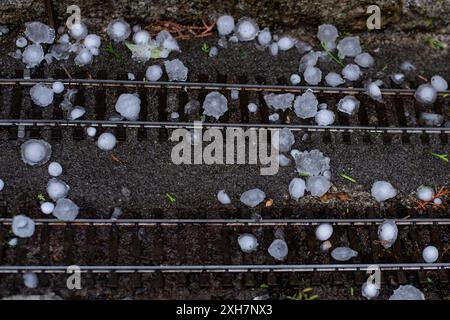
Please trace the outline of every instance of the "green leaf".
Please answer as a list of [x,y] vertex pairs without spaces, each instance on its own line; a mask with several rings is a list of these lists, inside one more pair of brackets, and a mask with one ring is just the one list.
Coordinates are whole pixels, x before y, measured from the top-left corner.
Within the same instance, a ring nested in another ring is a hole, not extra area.
[[37,200],[42,202],[46,201],[46,199],[44,195],[40,193],[41,194],[38,194],[36,198],[37,198]]
[[266,289],[270,287],[266,284],[266,283],[262,283],[260,286],[261,289]]
[[309,173],[303,172],[298,172],[299,176],[302,177],[308,177],[311,175]]
[[352,286],[350,289],[350,294],[353,298],[354,296],[354,289]]
[[207,43],[203,43],[202,47],[201,48],[202,51],[206,54],[208,54],[210,49],[208,44]]
[[345,66],[341,59],[340,59],[332,54],[329,50],[326,43],[325,42],[321,42],[321,45],[322,47],[330,58],[337,63],[342,67],[346,67]]
[[[113,47],[111,43],[108,43],[107,47],[106,45],[106,51],[115,58],[119,60],[121,60],[121,58],[118,54]],[[129,49],[132,50],[131,47],[134,46],[135,48],[135,45],[130,44],[126,44]]]
[[354,178],[343,173],[340,174],[341,177],[354,183],[358,182],[354,179]]
[[449,162],[448,155],[446,154],[440,154],[433,152],[431,152],[431,156],[432,155],[446,162]]
[[175,203],[176,199],[175,196],[171,195],[170,193],[166,193],[166,196],[170,202],[171,203]]
[[303,289],[302,291],[303,293],[307,293],[313,291],[313,288],[308,287],[308,288]]
[[317,295],[318,294],[314,295],[308,298],[308,300],[316,300],[320,297]]

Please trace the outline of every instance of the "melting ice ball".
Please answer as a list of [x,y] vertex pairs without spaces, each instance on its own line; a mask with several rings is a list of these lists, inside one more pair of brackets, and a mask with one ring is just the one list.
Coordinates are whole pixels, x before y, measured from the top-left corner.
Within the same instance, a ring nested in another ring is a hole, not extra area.
[[163,71],[160,65],[152,65],[147,68],[145,75],[147,80],[150,81],[157,81],[162,77]]
[[184,64],[178,59],[174,59],[170,61],[164,61],[165,68],[169,78],[169,81],[185,81],[187,80],[188,68],[184,66]]
[[431,105],[436,101],[437,97],[437,92],[435,88],[432,85],[428,84],[421,84],[417,89],[415,93],[415,97],[417,101],[425,105]]
[[267,105],[272,108],[276,110],[280,109],[284,111],[292,107],[292,101],[293,103],[295,97],[292,93],[280,94],[275,94],[271,93],[271,94],[264,95],[264,99]]
[[34,234],[35,228],[35,224],[33,220],[24,215],[18,215],[13,218],[12,225],[12,230],[15,236],[22,238],[26,238],[30,237]]
[[90,49],[93,48],[99,48],[101,45],[101,39],[98,35],[94,34],[88,34],[84,40],[84,43],[85,47]]
[[116,137],[113,134],[106,132],[104,133],[103,133],[99,136],[97,141],[97,145],[101,150],[108,151],[113,150],[116,145],[117,141]]
[[361,72],[359,66],[355,64],[347,64],[342,71],[342,74],[344,78],[350,81],[356,81],[360,78],[361,74]]
[[375,298],[379,295],[380,291],[380,287],[374,283],[370,282],[365,282],[362,286],[361,292],[362,290],[362,295],[366,298],[370,300]]
[[423,293],[418,289],[411,285],[400,285],[398,289],[394,290],[394,293],[390,296],[389,300],[425,300],[425,297]]
[[428,246],[423,249],[422,256],[425,262],[428,263],[432,263],[436,262],[439,256],[439,253],[437,248],[433,246]]
[[247,233],[240,235],[238,238],[238,243],[242,251],[246,253],[249,253],[257,250],[258,244],[256,237],[252,234]]
[[345,81],[339,74],[338,74],[334,72],[329,72],[325,78],[326,83],[331,86],[334,87],[336,87],[346,82]]
[[117,101],[115,106],[115,110],[122,116],[128,120],[132,121],[136,121],[139,117],[139,113],[141,108],[140,106],[141,100],[137,94],[131,94],[125,93],[120,95]]
[[367,95],[376,101],[382,101],[382,93],[378,85],[374,82],[370,82],[367,86]]
[[50,198],[54,201],[66,197],[70,189],[70,187],[64,182],[58,179],[54,178],[50,179],[47,185],[47,192]]
[[282,261],[287,257],[288,253],[288,247],[285,241],[280,239],[275,239],[271,244],[268,249],[269,254],[275,259],[281,261]]
[[28,272],[23,275],[23,278],[24,284],[27,288],[32,289],[33,289],[37,288],[39,283],[38,278],[36,274],[32,272]]
[[242,41],[250,41],[256,38],[259,28],[255,21],[254,20],[247,18],[241,18],[238,22],[235,27],[235,33],[239,40]]
[[266,197],[265,193],[261,190],[257,188],[246,191],[242,194],[240,198],[240,201],[246,205],[253,208],[260,204],[265,198]]
[[327,126],[333,124],[335,120],[335,115],[333,111],[327,110],[321,110],[316,114],[315,119],[316,123],[321,126]]
[[224,36],[228,35],[232,33],[235,27],[235,22],[233,17],[229,15],[223,15],[218,18],[218,19],[216,23],[217,28],[220,36]]
[[372,56],[368,53],[365,53],[365,52],[356,56],[354,61],[357,64],[361,67],[365,68],[369,68],[373,66],[374,64],[374,60]]
[[56,205],[53,211],[53,215],[60,220],[67,221],[71,221],[75,220],[79,212],[79,208],[72,200],[66,198],[57,200]]
[[391,183],[384,181],[377,181],[372,185],[371,192],[372,196],[374,197],[376,201],[381,202],[382,202],[395,197],[397,194],[397,190],[393,187]]
[[309,66],[308,66],[305,71],[303,75],[306,82],[311,85],[318,85],[320,82],[322,78],[322,74],[321,70],[315,67]]
[[306,92],[301,95],[296,97],[294,104],[294,110],[296,115],[301,118],[304,119],[310,118],[315,116],[317,112],[318,102],[318,101],[314,94],[311,90],[307,90]]
[[441,91],[446,91],[448,88],[448,84],[446,80],[442,77],[438,75],[436,75],[431,78],[431,84],[438,92]]
[[59,94],[63,92],[64,90],[64,84],[62,82],[58,81],[57,81],[53,83],[52,88],[52,89],[55,94]]
[[35,85],[30,89],[30,95],[33,102],[35,104],[42,107],[46,107],[52,103],[53,101],[54,93],[52,89],[51,89],[46,85],[42,83],[39,83]]
[[40,165],[44,164],[50,159],[52,151],[50,144],[43,140],[30,139],[21,145],[21,153],[22,161],[32,166],[36,165]]
[[418,198],[423,201],[432,201],[435,194],[434,190],[432,188],[425,186],[421,186],[417,189],[416,193]]
[[346,37],[339,41],[339,42],[337,46],[338,52],[339,50],[339,56],[342,58],[349,56],[347,57],[354,57],[358,55],[362,52],[360,44],[359,37]]
[[332,258],[338,261],[347,261],[354,257],[358,256],[358,252],[347,247],[336,247],[331,253]]
[[300,178],[293,178],[290,183],[289,186],[289,193],[293,199],[297,200],[302,197],[303,197],[305,193],[306,185],[304,180]]
[[53,212],[55,205],[51,202],[43,202],[40,207],[41,208],[41,212],[45,214],[51,214]]
[[[267,28],[265,28],[259,32],[258,37],[258,42],[262,47],[266,47],[270,44],[272,40],[272,36],[270,30]],[[278,48],[278,45],[277,46]]]
[[357,112],[359,108],[360,102],[359,100],[352,96],[348,95],[343,98],[338,102],[337,106],[339,111],[352,115],[356,112]]
[[76,120],[82,117],[86,112],[85,108],[80,106],[76,106],[72,109],[71,109],[68,115],[68,120],[71,121]]
[[82,48],[79,52],[77,56],[75,57],[74,61],[77,66],[84,66],[92,63],[93,59],[93,55],[89,49],[87,48]]
[[144,30],[139,30],[133,35],[133,39],[134,43],[140,45],[144,44],[148,44],[150,41],[151,37],[148,31]]
[[222,94],[216,91],[213,91],[208,94],[205,98],[203,105],[203,110],[204,108],[203,114],[209,116],[213,117],[217,120],[228,110],[226,97]]
[[388,219],[387,219],[379,226],[378,231],[378,237],[381,242],[382,246],[387,249],[388,248],[392,247],[396,240],[398,235],[398,229],[396,224],[394,220]]
[[333,231],[333,227],[331,224],[327,223],[323,223],[318,226],[315,231],[316,238],[321,241],[325,241],[329,239],[332,235]]
[[335,42],[338,36],[338,31],[336,27],[332,25],[328,24],[324,24],[319,26],[317,35],[318,39],[322,42],[328,43],[331,42]]
[[289,50],[294,47],[295,43],[295,40],[292,38],[288,36],[284,36],[279,39],[277,43],[280,51],[285,51]]
[[121,42],[128,38],[131,33],[131,29],[129,24],[123,20],[121,19],[117,19],[110,22],[107,28],[107,34],[109,35],[110,39],[114,41],[115,42]]
[[51,44],[54,42],[55,34],[55,30],[47,25],[44,24],[40,22],[34,21],[35,22],[31,22],[24,24],[26,25],[25,36],[31,41],[37,44],[44,43]]
[[231,203],[231,200],[229,196],[225,191],[226,190],[220,190],[217,195],[217,198],[220,203],[226,205]]
[[88,34],[88,30],[86,25],[82,22],[78,23],[76,23],[72,24],[69,28],[69,35],[74,39],[78,41],[84,39]]
[[56,177],[61,175],[63,171],[63,169],[61,165],[57,162],[51,162],[48,167],[48,173],[52,176]]
[[307,189],[311,194],[313,196],[317,197],[321,197],[328,192],[328,191],[331,187],[331,182],[326,177],[322,176],[312,176],[314,177],[309,177],[307,181]]

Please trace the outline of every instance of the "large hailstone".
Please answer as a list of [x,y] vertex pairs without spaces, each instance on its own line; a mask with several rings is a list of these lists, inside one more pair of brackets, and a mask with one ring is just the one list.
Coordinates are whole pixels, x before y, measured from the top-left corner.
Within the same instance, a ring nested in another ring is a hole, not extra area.
[[120,95],[115,105],[115,110],[122,116],[128,120],[132,121],[136,121],[139,117],[139,113],[141,108],[140,106],[141,100],[137,94],[131,94],[125,93]]
[[252,234],[247,233],[240,235],[238,238],[238,243],[242,251],[246,253],[249,253],[257,250],[258,244],[256,237]]
[[48,167],[48,172],[51,176],[56,177],[61,175],[63,171],[62,165],[57,162],[51,162]]
[[35,228],[35,224],[33,220],[24,215],[18,215],[13,218],[12,225],[12,230],[15,236],[22,238],[26,238],[30,237],[34,234]]
[[425,297],[423,293],[418,289],[411,285],[400,285],[398,289],[394,290],[394,293],[390,296],[389,300],[425,300]]
[[368,53],[364,52],[356,56],[354,60],[356,64],[357,64],[361,67],[365,68],[369,68],[373,66],[375,62],[373,57]]
[[27,68],[32,68],[39,65],[42,61],[44,58],[44,52],[42,46],[39,44],[34,44],[26,47],[22,55],[22,62],[25,63]]
[[279,131],[279,144],[277,147],[280,152],[286,152],[290,151],[291,148],[295,142],[295,138],[293,134],[289,128],[284,128],[280,130]]
[[54,42],[55,36],[55,30],[47,25],[44,24],[40,22],[34,21],[35,22],[30,22],[25,24],[26,26],[25,35],[28,39],[37,44],[44,43],[51,44]]
[[164,61],[165,68],[169,78],[169,81],[185,81],[187,80],[188,68],[184,66],[184,64],[178,59],[174,59],[170,61]]
[[310,192],[312,196],[317,197],[321,197],[328,192],[328,191],[331,187],[331,182],[326,177],[322,176],[313,176],[308,178],[307,183],[306,189]]
[[319,26],[317,35],[318,39],[322,42],[328,43],[332,42],[333,43],[335,42],[338,36],[338,31],[336,27],[332,25],[328,24],[324,24]]
[[75,40],[79,41],[85,38],[88,34],[88,30],[86,25],[82,22],[78,23],[76,23],[72,24],[69,28],[69,35]]
[[145,76],[148,81],[156,82],[157,81],[162,77],[163,71],[160,65],[152,65],[148,67],[146,71]]
[[336,87],[346,82],[345,81],[339,74],[338,74],[334,72],[329,72],[325,78],[326,83],[331,86],[334,87]]
[[21,145],[21,156],[23,162],[32,166],[37,165],[42,165],[46,163],[50,159],[52,152],[51,145],[43,140],[30,139]]
[[309,66],[308,66],[305,71],[303,75],[304,78],[307,83],[311,85],[318,85],[320,82],[322,78],[322,73],[320,69],[315,67]]
[[358,65],[354,64],[347,64],[342,71],[342,74],[344,78],[350,81],[356,81],[360,78],[361,74],[361,71]]
[[216,23],[217,28],[220,36],[224,36],[228,35],[232,33],[235,27],[235,22],[233,17],[229,15],[223,15],[218,18],[218,19]]
[[217,120],[228,110],[226,97],[222,94],[216,91],[213,91],[206,96],[203,105],[203,110],[204,108],[203,114],[209,116],[213,117]]
[[284,111],[291,108],[295,97],[292,93],[280,94],[276,94],[270,93],[272,94],[264,95],[264,99],[267,105],[272,108],[276,110],[280,109]]
[[420,186],[417,190],[416,192],[418,199],[428,202],[433,200],[435,193],[433,189],[427,186]]
[[293,157],[296,163],[296,168],[298,172],[304,175],[311,176],[318,176],[322,174],[326,171],[330,169],[330,158],[324,156],[323,153],[316,149],[315,150],[300,152],[292,152]]
[[446,91],[448,88],[448,84],[446,80],[442,77],[438,75],[436,75],[431,78],[431,84],[438,92],[442,91]]
[[321,241],[325,241],[329,239],[332,235],[333,231],[333,227],[331,224],[327,223],[323,223],[318,226],[315,231],[316,238]]
[[289,193],[290,195],[294,200],[298,200],[299,198],[303,197],[305,193],[306,185],[304,180],[300,178],[293,178],[290,183],[289,186]]
[[282,261],[287,257],[288,253],[288,248],[287,243],[283,240],[279,239],[275,239],[271,244],[268,249],[269,254],[275,259],[281,261]]
[[388,248],[392,247],[396,240],[398,235],[398,229],[396,224],[394,220],[388,219],[387,219],[379,226],[378,231],[378,236],[381,241],[382,246],[387,249]]
[[307,90],[305,93],[300,96],[297,96],[294,103],[294,108],[295,114],[299,117],[303,119],[305,119],[313,117],[317,114],[317,111],[318,101],[314,94],[311,90]]
[[108,151],[113,150],[117,143],[117,139],[116,138],[113,134],[106,132],[104,133],[103,133],[99,136],[97,141],[97,145],[101,150]]
[[246,191],[242,194],[240,198],[240,201],[246,205],[253,208],[260,204],[265,198],[266,197],[265,193],[261,190],[257,188]]
[[331,253],[332,258],[338,261],[347,261],[354,257],[358,256],[358,252],[347,247],[336,247]]
[[328,110],[324,109],[326,110],[321,110],[316,114],[315,119],[316,123],[321,126],[327,126],[333,124],[335,120],[335,115],[333,111]]
[[236,35],[240,41],[250,41],[255,39],[259,30],[259,28],[255,21],[251,19],[247,18],[241,18],[236,25],[234,30]]
[[339,55],[341,58],[350,57],[354,57],[360,54],[362,51],[360,44],[359,37],[357,36],[355,37],[345,37],[344,39],[340,40],[337,46],[338,52],[339,50]]
[[352,115],[359,110],[360,101],[353,96],[348,95],[343,98],[338,102],[337,106],[339,111]]
[[115,42],[121,42],[125,40],[129,37],[131,33],[131,29],[129,24],[123,20],[121,19],[116,19],[109,23],[108,27],[107,28],[107,34],[109,35],[110,39],[114,41]]
[[375,200],[379,202],[382,202],[395,197],[397,194],[397,190],[393,187],[391,183],[384,181],[376,181],[373,185],[371,189],[371,193]]
[[72,200],[66,198],[57,200],[56,205],[52,213],[54,216],[60,220],[65,221],[71,221],[75,220],[79,212],[79,208]]
[[70,189],[70,187],[64,182],[58,179],[54,178],[50,179],[47,185],[47,192],[50,198],[54,201],[66,197]]
[[46,107],[52,103],[53,101],[54,94],[53,90],[46,85],[42,83],[39,83],[35,85],[30,89],[30,95],[33,102],[35,104],[42,107]]
[[421,84],[417,89],[415,93],[415,97],[417,101],[425,105],[431,105],[436,101],[437,97],[437,90],[432,85],[428,84]]
[[437,248],[433,246],[428,246],[423,249],[422,256],[425,262],[428,263],[432,263],[436,262],[439,257],[439,253]]

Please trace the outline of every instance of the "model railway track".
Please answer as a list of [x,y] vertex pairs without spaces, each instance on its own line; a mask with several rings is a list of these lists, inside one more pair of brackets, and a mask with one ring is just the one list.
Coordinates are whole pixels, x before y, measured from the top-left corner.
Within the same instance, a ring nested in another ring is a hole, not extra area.
[[[47,130],[51,130],[51,139],[58,140],[62,138],[62,129],[73,129],[73,139],[79,140],[85,138],[84,127],[97,127],[100,134],[103,130],[114,129],[119,135],[118,140],[126,140],[127,130],[137,131],[137,137],[140,141],[147,139],[147,130],[158,129],[160,141],[165,141],[169,136],[169,130],[179,128],[194,129],[194,121],[201,119],[201,110],[195,115],[184,114],[184,106],[191,99],[196,99],[201,103],[208,92],[219,91],[226,95],[229,103],[229,111],[218,121],[210,117],[203,117],[202,128],[259,128],[274,129],[287,127],[294,131],[317,132],[322,135],[325,142],[330,140],[330,133],[341,133],[345,143],[350,143],[350,133],[363,134],[363,141],[370,142],[372,138],[371,134],[381,134],[384,142],[389,144],[395,134],[400,135],[403,143],[409,143],[409,135],[420,135],[423,142],[428,143],[430,134],[438,135],[442,143],[447,144],[450,128],[423,126],[419,118],[423,111],[441,114],[447,119],[446,109],[450,101],[450,91],[440,92],[437,103],[433,107],[425,108],[419,105],[414,98],[414,90],[401,88],[382,89],[385,104],[373,101],[366,95],[361,83],[358,88],[288,86],[286,79],[277,79],[278,84],[268,84],[264,77],[256,77],[257,84],[247,84],[247,77],[238,77],[239,84],[228,83],[227,75],[218,74],[214,80],[206,75],[199,75],[196,82],[191,81],[179,83],[164,81],[159,82],[133,81],[125,80],[127,75],[119,74],[116,80],[105,80],[107,76],[106,71],[99,71],[95,79],[83,79],[89,76],[86,72],[79,71],[73,79],[68,79],[62,71],[54,75],[53,79],[43,78],[43,71],[38,69],[33,75],[33,79],[23,79],[23,71],[17,70],[15,79],[0,79],[0,89],[10,88],[6,100],[11,102],[8,113],[3,115],[0,120],[0,128],[9,130],[9,139],[25,136],[28,132],[30,137],[39,137]],[[289,93],[300,94],[309,89],[313,90],[320,102],[326,102],[331,110],[336,112],[336,124],[329,126],[317,126],[312,119],[298,119],[292,110],[278,111],[281,120],[272,124],[268,118],[273,111],[265,103],[263,96],[268,93]],[[82,120],[68,121],[59,106],[63,97],[56,95],[53,105],[46,108],[31,105],[28,109],[23,102],[28,100],[30,87],[40,82],[51,84],[56,81],[62,81],[66,87],[78,89],[75,105],[83,105],[88,112]],[[138,121],[121,121],[111,120],[114,110],[114,104],[119,94],[124,92],[137,93],[141,99],[141,112]],[[357,114],[350,116],[336,111],[336,102],[345,95],[355,95],[362,102]],[[248,102],[256,102],[259,106],[257,113],[250,114],[247,109]],[[235,101],[230,98],[230,90],[239,90],[239,100]],[[179,121],[170,121],[169,114],[174,111],[179,113]],[[143,74],[138,74],[137,79],[143,79]]]

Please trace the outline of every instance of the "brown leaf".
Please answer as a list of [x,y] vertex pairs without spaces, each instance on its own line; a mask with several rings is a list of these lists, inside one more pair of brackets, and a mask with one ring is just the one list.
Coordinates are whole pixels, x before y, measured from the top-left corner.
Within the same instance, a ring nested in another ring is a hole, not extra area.
[[327,202],[334,199],[341,201],[349,201],[352,199],[350,195],[349,194],[345,192],[343,192],[329,193],[331,192],[327,193],[320,198],[322,202]]

